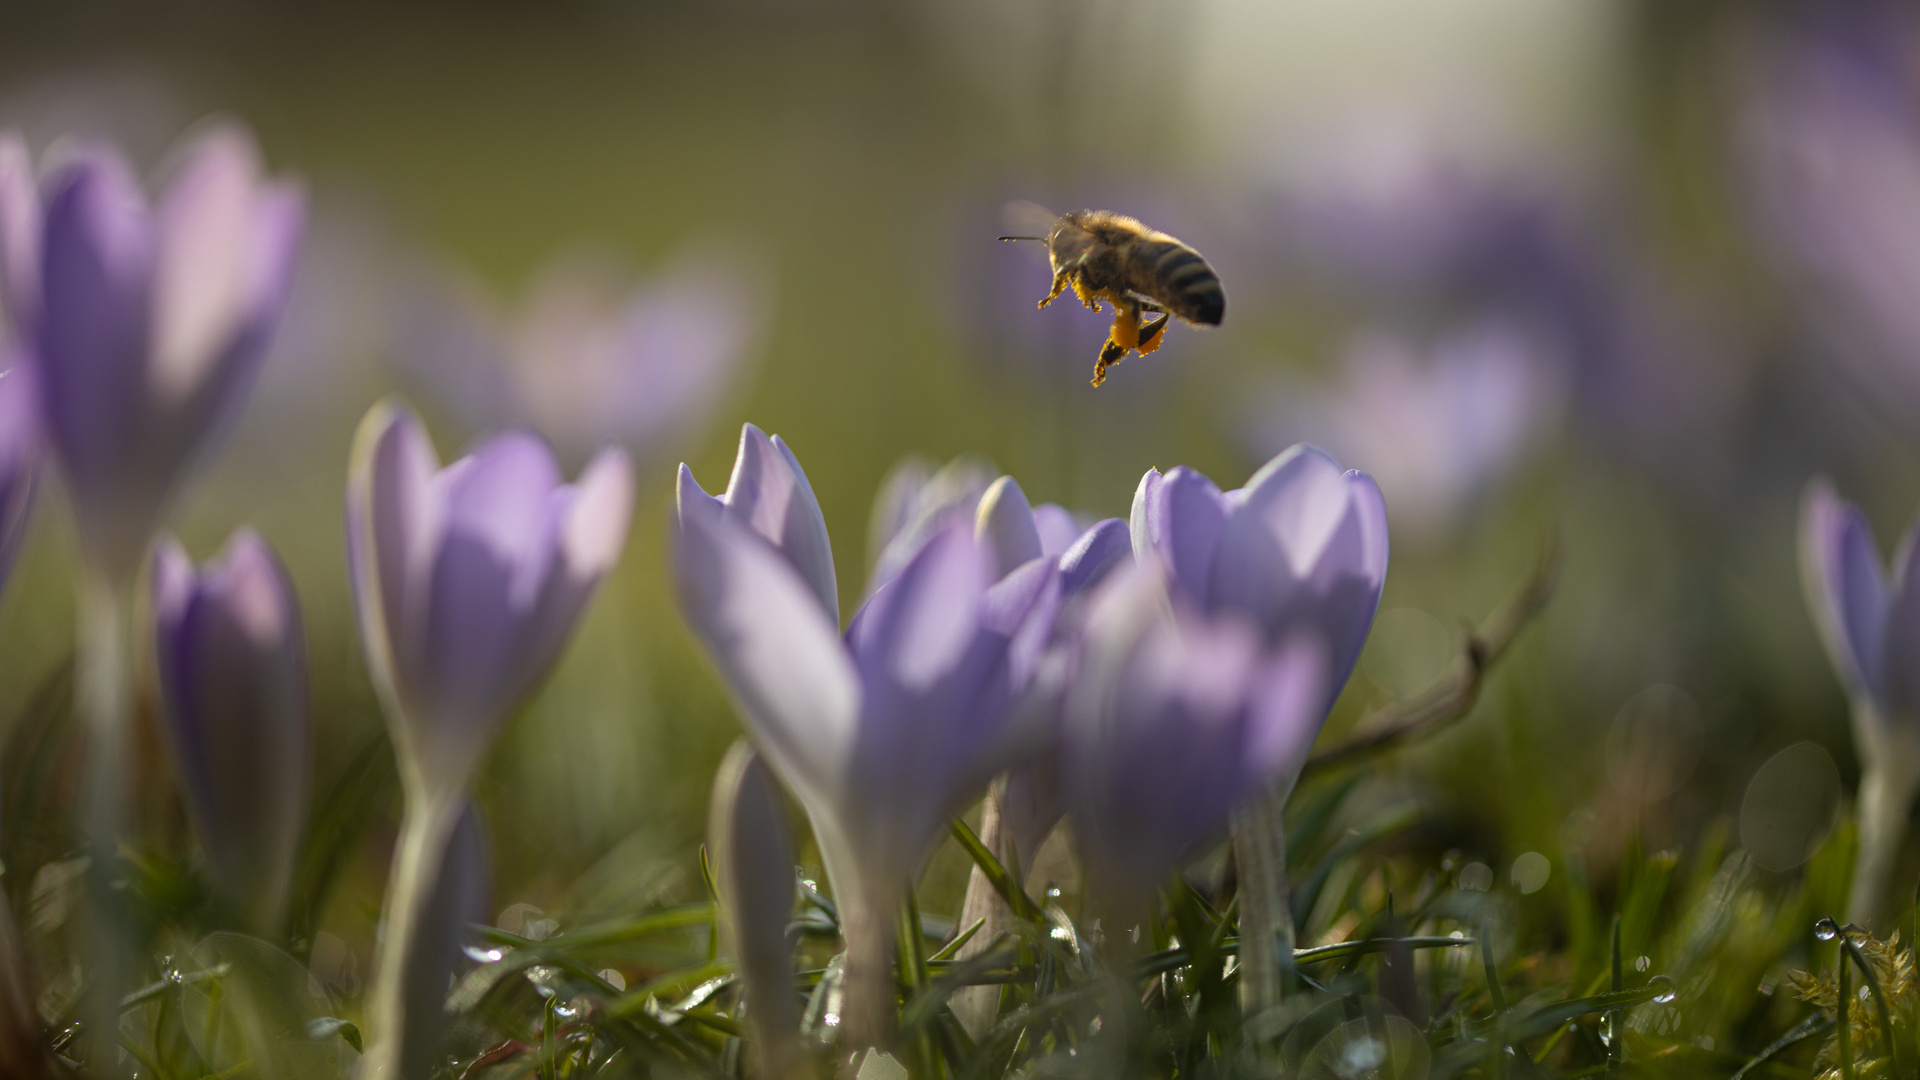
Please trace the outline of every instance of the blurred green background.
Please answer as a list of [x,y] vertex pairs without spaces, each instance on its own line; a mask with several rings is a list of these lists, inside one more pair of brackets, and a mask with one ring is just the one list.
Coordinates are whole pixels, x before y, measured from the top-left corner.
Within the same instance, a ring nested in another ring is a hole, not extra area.
[[[1629,836],[1681,847],[1717,817],[1739,814],[1750,777],[1772,754],[1803,738],[1827,748],[1848,791],[1857,775],[1841,697],[1803,606],[1793,549],[1800,487],[1821,471],[1866,506],[1888,548],[1920,499],[1912,411],[1812,330],[1805,288],[1756,213],[1742,137],[1774,43],[1805,9],[1783,4],[1537,3],[1527,0],[908,2],[239,3],[15,3],[0,38],[0,123],[25,129],[37,150],[69,130],[108,134],[145,167],[199,117],[227,112],[254,127],[275,170],[303,175],[315,196],[312,229],[289,320],[245,418],[175,516],[189,549],[206,558],[239,523],[257,525],[292,567],[310,635],[322,789],[381,728],[352,625],[340,516],[347,447],[359,415],[383,392],[403,390],[431,420],[446,457],[477,433],[405,370],[400,266],[454,264],[509,298],[557,251],[589,244],[649,274],[688,245],[723,241],[755,267],[753,346],[707,424],[647,456],[631,547],[548,688],[499,743],[480,789],[496,848],[496,905],[623,904],[687,886],[712,768],[739,724],[672,604],[665,537],[677,461],[718,492],[743,420],[785,437],[807,468],[832,531],[846,611],[860,599],[871,499],[898,458],[981,454],[1018,478],[1034,501],[1123,517],[1142,471],[1189,463],[1231,488],[1290,438],[1327,438],[1346,463],[1382,474],[1396,543],[1380,623],[1333,726],[1435,677],[1454,654],[1458,626],[1486,614],[1556,533],[1566,556],[1560,592],[1462,726],[1385,762],[1369,782],[1428,811],[1413,844],[1506,868],[1527,851],[1579,851],[1603,888]],[[1209,254],[1231,298],[1221,330],[1174,329],[1167,348],[1086,386],[1100,330],[1060,307],[1033,313],[1046,271],[993,239],[1008,198],[1133,212]],[[1422,363],[1427,345],[1487,317],[1515,319],[1550,392],[1457,494],[1417,466],[1483,429],[1469,405],[1427,401],[1346,446],[1331,427],[1355,344],[1397,334]],[[70,652],[73,580],[71,525],[53,493],[0,608],[0,702],[22,702]],[[390,831],[375,830],[325,923],[364,949],[377,908]],[[156,757],[145,798],[150,828],[185,835]],[[929,907],[957,907],[958,864],[940,863]],[[1465,412],[1420,443],[1422,409]],[[1491,272],[1480,245],[1525,249]]]

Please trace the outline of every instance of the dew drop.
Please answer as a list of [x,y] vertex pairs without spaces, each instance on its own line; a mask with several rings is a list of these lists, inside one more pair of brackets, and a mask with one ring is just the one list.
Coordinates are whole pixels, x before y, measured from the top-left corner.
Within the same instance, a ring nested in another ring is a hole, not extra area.
[[1651,963],[1649,956],[1642,955],[1636,958],[1634,962],[1634,967],[1637,972],[1644,972],[1650,969]]
[[462,948],[465,955],[476,962],[485,964],[496,963],[502,960],[506,954],[502,948],[484,948],[479,946],[469,945]]
[[1833,941],[1838,935],[1838,927],[1831,918],[1823,918],[1815,925],[1814,934],[1817,939],[1823,941]]
[[1657,1003],[1665,1004],[1673,1002],[1677,996],[1675,985],[1672,979],[1664,975],[1656,975],[1649,982],[1649,988],[1656,988],[1656,992],[1652,1000]]

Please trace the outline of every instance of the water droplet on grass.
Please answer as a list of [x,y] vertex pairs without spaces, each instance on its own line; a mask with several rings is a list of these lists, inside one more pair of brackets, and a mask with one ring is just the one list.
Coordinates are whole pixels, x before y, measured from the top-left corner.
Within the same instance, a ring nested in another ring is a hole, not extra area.
[[1839,932],[1837,924],[1830,918],[1823,918],[1816,923],[1814,934],[1817,939],[1823,941],[1832,941],[1837,937]]
[[476,962],[486,964],[500,962],[504,957],[505,953],[503,949],[497,948],[486,948],[470,945],[463,948],[465,955]]
[[1657,990],[1652,1000],[1657,1003],[1665,1004],[1673,1002],[1676,998],[1677,994],[1673,980],[1666,975],[1656,975],[1649,982],[1649,987]]

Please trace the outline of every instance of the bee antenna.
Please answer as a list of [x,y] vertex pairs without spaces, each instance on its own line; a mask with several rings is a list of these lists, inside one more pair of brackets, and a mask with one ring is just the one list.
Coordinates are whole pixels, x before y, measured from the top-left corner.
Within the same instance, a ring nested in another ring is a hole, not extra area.
[[1000,236],[996,238],[1001,241],[1011,241],[1026,240],[1045,241],[1046,237],[1036,236]]

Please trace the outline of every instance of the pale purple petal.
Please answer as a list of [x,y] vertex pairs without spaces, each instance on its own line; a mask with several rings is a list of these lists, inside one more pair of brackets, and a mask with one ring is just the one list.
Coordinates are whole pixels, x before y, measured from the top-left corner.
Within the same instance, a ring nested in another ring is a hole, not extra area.
[[123,161],[109,152],[97,149],[81,155],[49,181],[41,280],[43,310],[34,345],[49,436],[58,452],[82,518],[83,537],[115,563],[130,564],[144,542],[159,500],[144,476],[163,466],[130,459],[151,421],[147,408],[148,302],[154,241],[141,190]]
[[1206,596],[1211,610],[1239,610],[1257,621],[1273,641],[1299,627],[1310,627],[1325,638],[1330,649],[1335,680],[1329,692],[1336,694],[1356,660],[1378,606],[1387,558],[1384,509],[1376,486],[1361,474],[1343,472],[1334,460],[1316,449],[1300,445],[1279,456],[1262,469],[1247,486],[1247,495],[1223,531]]
[[1032,514],[1035,526],[1040,538],[1041,553],[1051,556],[1057,556],[1066,552],[1081,536],[1083,529],[1071,512],[1056,504],[1046,503],[1032,508]]
[[830,617],[792,566],[761,539],[730,520],[698,514],[685,516],[674,547],[674,577],[682,611],[743,708],[756,741],[812,808],[833,804],[846,783],[860,707],[860,679]]
[[1157,553],[1166,561],[1177,587],[1199,602],[1206,602],[1219,548],[1227,525],[1226,498],[1209,478],[1182,465],[1170,471],[1145,500],[1147,529]]
[[1043,554],[1043,544],[1033,512],[1023,490],[1011,476],[1001,476],[983,495],[977,508],[975,530],[976,538],[993,559],[991,576],[997,579]]
[[185,400],[211,374],[249,310],[256,287],[254,197],[261,178],[258,151],[245,131],[224,125],[203,133],[184,149],[179,167],[167,186],[154,214],[158,238],[153,282],[153,389],[163,401]]
[[1123,557],[1132,551],[1130,530],[1127,522],[1114,518],[1101,521],[1084,532],[1061,556],[1060,565],[1063,589],[1070,596],[1097,586],[1108,573],[1124,564]]
[[832,551],[823,516],[810,485],[797,459],[778,437],[769,439],[758,427],[747,423],[743,428],[734,468],[723,498],[729,518],[737,520],[773,544],[809,584],[825,610],[837,622],[839,609]]
[[1887,607],[1883,642],[1878,662],[1883,704],[1889,715],[1920,723],[1920,519],[1916,519],[1903,538],[1894,558],[1890,601]]
[[1802,576],[1808,602],[1830,657],[1850,695],[1879,701],[1883,688],[1881,662],[1884,653],[1890,597],[1870,528],[1856,507],[1839,499],[1827,481],[1817,479],[1808,486],[1802,505],[1800,547]]
[[1160,538],[1156,530],[1164,523],[1157,513],[1150,513],[1150,506],[1158,499],[1158,490],[1164,479],[1159,470],[1150,468],[1143,476],[1136,489],[1129,516],[1130,539],[1135,558],[1142,561],[1154,556],[1158,549]]

